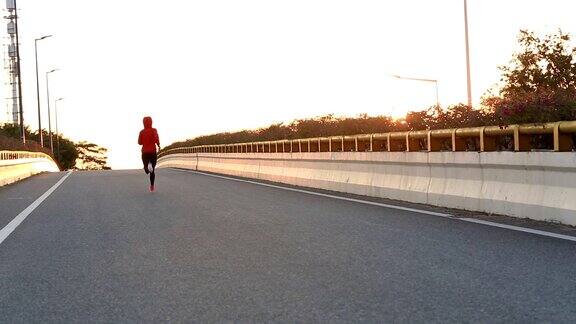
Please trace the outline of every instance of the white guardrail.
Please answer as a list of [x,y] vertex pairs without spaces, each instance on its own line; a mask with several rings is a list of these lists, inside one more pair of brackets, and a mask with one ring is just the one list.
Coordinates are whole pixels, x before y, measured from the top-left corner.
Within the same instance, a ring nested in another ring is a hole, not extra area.
[[48,155],[44,153],[19,151],[0,151],[0,187],[20,180],[42,172],[56,172],[60,170],[54,160]]

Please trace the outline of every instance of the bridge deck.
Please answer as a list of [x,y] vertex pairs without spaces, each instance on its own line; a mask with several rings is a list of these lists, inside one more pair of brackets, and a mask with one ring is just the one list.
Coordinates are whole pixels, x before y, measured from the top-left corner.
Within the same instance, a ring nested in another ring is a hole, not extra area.
[[[334,199],[174,170],[158,170],[156,193],[148,194],[145,174],[138,171],[78,172],[71,174],[0,246],[0,322],[63,322],[254,321],[395,321],[568,322],[576,318],[576,255],[574,242],[404,211]],[[0,190],[0,229],[65,174],[41,175]]]

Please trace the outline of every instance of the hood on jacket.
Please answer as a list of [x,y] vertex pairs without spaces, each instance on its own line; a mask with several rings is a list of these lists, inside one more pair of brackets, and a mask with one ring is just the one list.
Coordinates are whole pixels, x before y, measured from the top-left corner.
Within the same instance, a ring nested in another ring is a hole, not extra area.
[[152,118],[148,116],[147,116],[143,118],[143,122],[144,126],[145,129],[152,128]]

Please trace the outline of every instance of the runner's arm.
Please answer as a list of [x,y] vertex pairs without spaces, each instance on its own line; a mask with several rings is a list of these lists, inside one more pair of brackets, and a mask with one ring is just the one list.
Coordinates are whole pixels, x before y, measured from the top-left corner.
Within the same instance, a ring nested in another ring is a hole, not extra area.
[[156,143],[159,149],[160,149],[160,145],[158,132],[156,130],[155,135],[155,137]]

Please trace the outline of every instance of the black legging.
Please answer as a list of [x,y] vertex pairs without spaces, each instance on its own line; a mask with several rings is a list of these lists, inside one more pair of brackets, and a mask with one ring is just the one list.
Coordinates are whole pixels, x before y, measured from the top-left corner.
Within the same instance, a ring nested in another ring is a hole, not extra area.
[[[150,174],[150,183],[153,187],[155,180],[155,168],[157,160],[157,154],[155,153],[142,153],[142,159],[144,167],[145,172]],[[150,173],[148,170],[148,164],[151,163],[152,165],[152,170]]]

